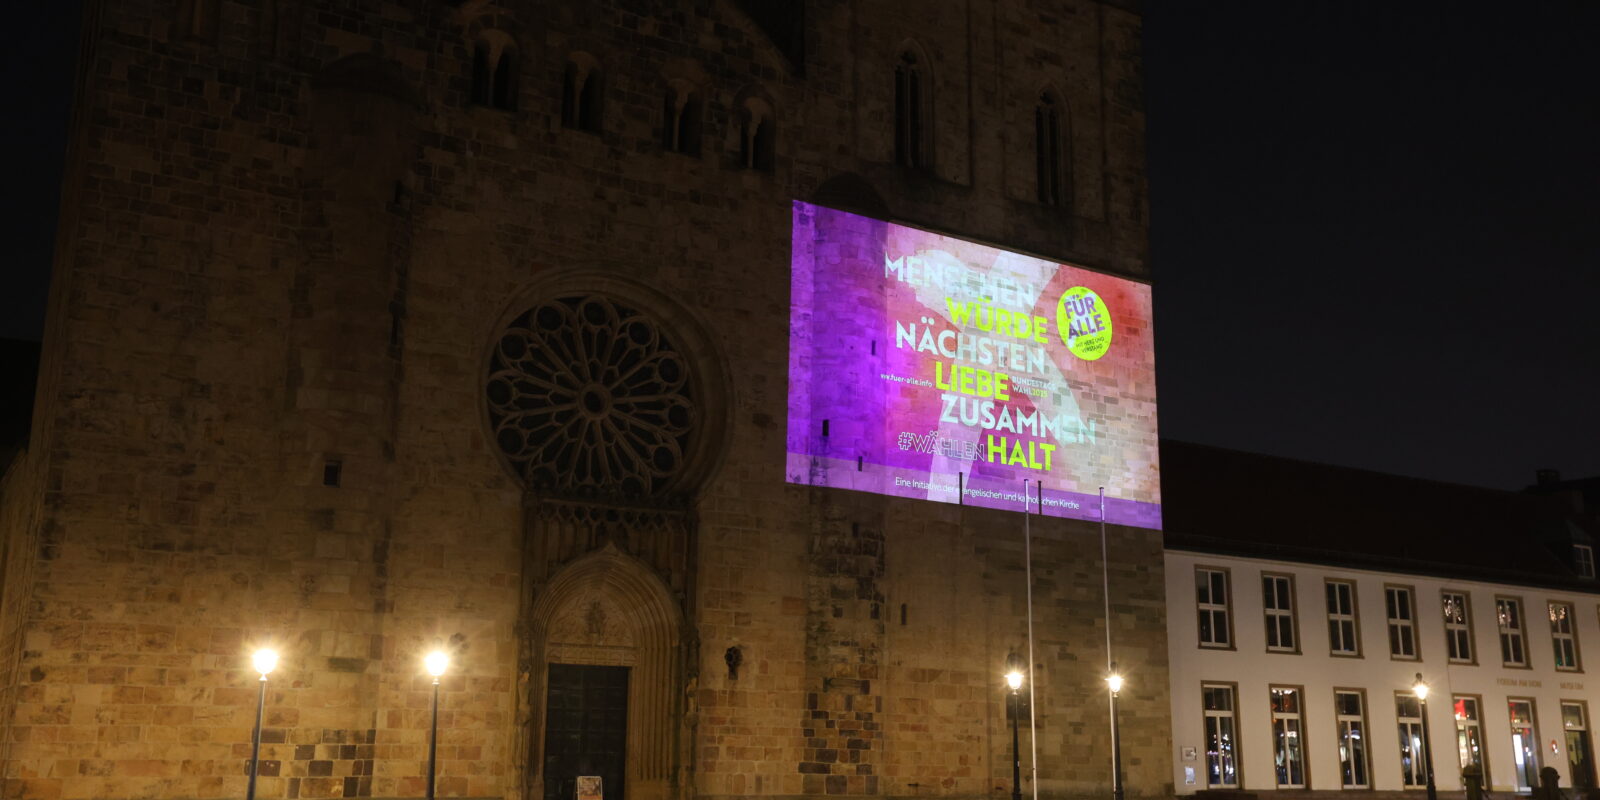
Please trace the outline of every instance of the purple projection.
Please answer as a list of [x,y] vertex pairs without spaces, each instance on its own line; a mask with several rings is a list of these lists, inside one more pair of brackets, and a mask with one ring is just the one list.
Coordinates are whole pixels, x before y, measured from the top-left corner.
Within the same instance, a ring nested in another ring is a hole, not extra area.
[[1099,520],[1099,488],[1105,487],[1108,523],[1160,528],[1158,451],[1150,288],[1141,283],[797,201],[793,205],[790,383],[786,478],[788,482],[1085,519]]

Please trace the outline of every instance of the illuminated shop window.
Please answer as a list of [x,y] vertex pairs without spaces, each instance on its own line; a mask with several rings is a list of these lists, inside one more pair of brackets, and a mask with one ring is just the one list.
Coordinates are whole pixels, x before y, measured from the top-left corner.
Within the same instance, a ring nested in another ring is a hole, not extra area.
[[1513,786],[1517,792],[1528,792],[1539,785],[1539,742],[1534,723],[1534,701],[1527,698],[1509,698],[1508,702],[1513,760]]
[[1370,787],[1370,776],[1367,751],[1367,732],[1364,710],[1364,694],[1356,690],[1340,690],[1335,692],[1335,708],[1339,742],[1339,754],[1341,769],[1341,787],[1348,789],[1365,789]]
[[1405,692],[1396,694],[1396,713],[1400,747],[1402,782],[1404,788],[1418,788],[1426,786],[1423,744],[1423,724],[1419,699],[1412,693]]
[[1237,761],[1238,749],[1234,686],[1206,684],[1202,686],[1207,770],[1207,786],[1214,788],[1237,788],[1239,784]]
[[1453,699],[1454,716],[1456,728],[1459,762],[1462,768],[1472,765],[1483,770],[1483,785],[1487,786],[1491,784],[1487,771],[1488,765],[1484,756],[1480,702],[1476,696],[1464,695],[1456,695]]
[[1278,788],[1305,788],[1305,747],[1302,703],[1303,691],[1297,687],[1271,687],[1270,698],[1273,730],[1275,783]]

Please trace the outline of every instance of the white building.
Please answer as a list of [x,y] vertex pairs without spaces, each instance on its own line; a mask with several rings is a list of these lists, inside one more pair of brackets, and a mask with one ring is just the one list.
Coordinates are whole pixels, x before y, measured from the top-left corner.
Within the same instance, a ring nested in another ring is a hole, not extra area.
[[1591,527],[1571,500],[1479,489],[1173,444],[1163,449],[1167,587],[1175,783],[1179,795],[1207,789],[1276,790],[1407,790],[1425,786],[1423,709],[1412,689],[1419,673],[1428,687],[1426,711],[1437,789],[1459,792],[1463,764],[1479,762],[1492,792],[1527,792],[1543,766],[1557,767],[1563,787],[1595,787],[1592,710],[1600,713],[1600,677],[1585,673],[1600,662],[1600,640],[1600,585],[1595,582]]

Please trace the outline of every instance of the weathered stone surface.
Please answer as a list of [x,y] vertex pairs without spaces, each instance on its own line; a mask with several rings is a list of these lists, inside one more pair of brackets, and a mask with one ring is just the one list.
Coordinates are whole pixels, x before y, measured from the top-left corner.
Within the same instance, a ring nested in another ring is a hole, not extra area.
[[[861,795],[971,797],[1009,794],[1009,741],[1000,676],[1006,652],[1025,643],[1020,516],[783,485],[790,202],[828,185],[867,187],[896,219],[1137,277],[1146,276],[1138,15],[1119,2],[806,2],[803,43],[775,44],[731,2],[494,3],[122,0],[91,3],[33,443],[3,482],[4,582],[0,587],[0,796],[19,800],[242,797],[257,687],[248,653],[270,643],[284,655],[268,686],[259,797],[397,797],[423,794],[431,688],[419,662],[435,646],[454,655],[440,692],[439,794],[460,797],[537,798],[543,664],[618,652],[653,679],[630,798]],[[638,303],[681,339],[714,411],[702,424],[709,450],[680,507],[624,524],[556,510],[507,471],[484,421],[484,374],[497,331],[553,287],[613,291]],[[1044,519],[1033,522],[1040,794],[1070,797],[1109,793],[1098,531],[1091,525]],[[1122,735],[1132,795],[1171,793],[1160,535],[1112,530],[1112,630],[1119,662],[1130,666]],[[892,166],[892,64],[908,39],[927,53],[933,76],[931,172]],[[1070,105],[1070,205],[1053,209],[1033,203],[1030,107],[1046,84]],[[492,28],[517,46],[516,111],[470,105],[473,38]],[[569,54],[583,51],[605,69],[605,102],[599,135],[561,126],[562,77]],[[700,155],[661,152],[661,93],[668,79],[695,81],[705,103]],[[739,97],[770,97],[778,123],[774,171],[741,169]]]

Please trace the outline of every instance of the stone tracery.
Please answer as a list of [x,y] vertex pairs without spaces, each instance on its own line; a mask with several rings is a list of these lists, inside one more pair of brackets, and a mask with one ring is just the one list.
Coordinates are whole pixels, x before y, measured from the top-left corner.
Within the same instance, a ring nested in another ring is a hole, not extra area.
[[692,396],[687,362],[650,317],[601,295],[564,297],[539,303],[511,323],[496,343],[486,387],[490,422],[496,443],[530,490],[564,496],[636,497],[661,495],[686,465],[690,436],[698,411]]

